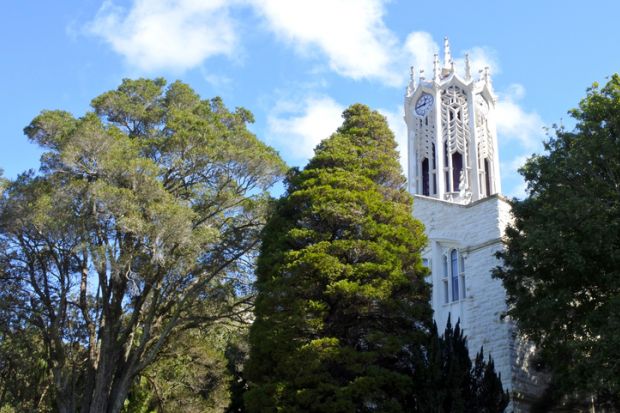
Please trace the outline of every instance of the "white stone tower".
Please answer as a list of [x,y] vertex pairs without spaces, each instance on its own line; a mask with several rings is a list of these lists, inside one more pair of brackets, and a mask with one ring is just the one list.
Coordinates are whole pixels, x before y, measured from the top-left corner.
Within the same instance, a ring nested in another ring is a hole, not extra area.
[[504,230],[511,218],[509,205],[501,195],[497,137],[495,125],[495,107],[496,103],[488,68],[483,69],[477,79],[472,78],[469,60],[465,55],[464,75],[457,74],[448,41],[445,39],[443,64],[435,54],[433,78],[416,77],[412,67],[410,83],[405,94],[405,119],[408,129],[408,189],[414,196],[414,216],[425,224],[429,244],[424,256],[425,263],[431,269],[432,305],[436,321],[441,334],[450,314],[453,326],[459,318],[467,338],[472,359],[483,345],[486,355],[491,354],[505,387],[511,391],[513,403],[508,411],[528,411],[528,404],[540,392],[529,366],[532,348],[516,337],[512,323],[504,315],[506,310],[505,293],[500,281],[491,277],[491,270],[500,264],[494,254],[501,249]]

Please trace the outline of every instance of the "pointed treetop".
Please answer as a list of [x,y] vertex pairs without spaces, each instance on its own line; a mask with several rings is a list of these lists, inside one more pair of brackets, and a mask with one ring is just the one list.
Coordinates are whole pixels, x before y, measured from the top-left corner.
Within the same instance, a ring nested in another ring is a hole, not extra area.
[[450,47],[448,37],[444,37],[444,65],[445,69],[451,67],[449,66],[452,60],[450,49]]

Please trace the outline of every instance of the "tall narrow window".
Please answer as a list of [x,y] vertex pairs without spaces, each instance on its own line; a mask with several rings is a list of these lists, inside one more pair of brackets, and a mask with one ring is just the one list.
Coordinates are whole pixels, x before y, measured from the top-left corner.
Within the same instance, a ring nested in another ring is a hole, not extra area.
[[485,179],[486,193],[487,196],[491,195],[491,190],[490,169],[490,165],[489,161],[486,157],[484,160]]
[[444,301],[445,303],[449,303],[449,296],[448,275],[448,259],[446,255],[443,255],[443,277],[444,297]]
[[431,182],[430,193],[434,195],[437,193],[436,172],[436,155],[435,144],[431,144],[432,153],[431,166]]
[[460,284],[461,294],[461,298],[465,299],[466,298],[466,294],[465,273],[465,262],[463,254],[460,254],[459,256],[460,260],[459,267],[460,274],[459,272]]
[[422,163],[422,193],[427,196],[430,194],[429,187],[429,162],[428,158],[424,158],[424,159]]
[[459,301],[459,285],[458,280],[459,282],[458,258],[458,254],[456,249],[452,249],[450,254],[451,266],[451,272],[452,294],[452,301]]
[[444,152],[443,150],[444,158],[444,163],[443,168],[444,166],[445,182],[445,191],[447,192],[451,192],[450,186],[449,175],[449,167],[448,156],[449,158],[448,150],[448,146],[447,142],[448,141],[444,142]]
[[460,190],[459,186],[460,180],[460,175],[463,168],[463,157],[460,152],[456,152],[452,154],[452,163],[453,183],[453,187],[452,191],[456,192]]

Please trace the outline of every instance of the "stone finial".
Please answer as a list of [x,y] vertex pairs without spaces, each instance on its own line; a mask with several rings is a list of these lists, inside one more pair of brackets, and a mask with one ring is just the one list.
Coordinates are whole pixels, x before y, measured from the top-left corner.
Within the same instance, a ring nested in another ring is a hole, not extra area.
[[448,37],[444,37],[444,67],[447,69],[452,61],[449,42]]
[[410,81],[408,85],[406,90],[406,94],[407,96],[411,96],[412,95],[414,90],[415,90],[415,73],[414,66],[411,66],[410,69]]
[[471,80],[471,69],[469,57],[469,54],[465,54],[465,78],[467,81]]
[[434,54],[433,73],[433,77],[435,81],[439,80],[440,73],[439,72],[439,61],[438,54]]

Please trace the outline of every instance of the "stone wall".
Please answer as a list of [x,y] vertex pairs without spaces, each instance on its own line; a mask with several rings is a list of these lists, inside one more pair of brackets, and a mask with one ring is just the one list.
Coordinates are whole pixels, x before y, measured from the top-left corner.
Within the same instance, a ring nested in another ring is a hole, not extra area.
[[[496,369],[500,373],[505,387],[512,392],[514,411],[527,411],[527,401],[540,392],[540,379],[532,375],[531,362],[533,348],[527,343],[517,338],[514,326],[506,316],[505,292],[500,280],[491,278],[491,270],[502,263],[494,255],[503,247],[502,240],[504,230],[511,220],[510,207],[503,197],[496,195],[468,204],[463,205],[424,196],[416,195],[414,199],[413,215],[424,223],[429,241],[429,245],[424,255],[430,262],[433,287],[432,304],[440,333],[445,327],[449,314],[453,325],[460,319],[462,328],[467,336],[470,353],[472,359],[483,345],[486,358],[490,354],[494,360]],[[446,303],[444,281],[443,256],[453,249],[464,256],[465,295],[454,301],[451,295]]]

